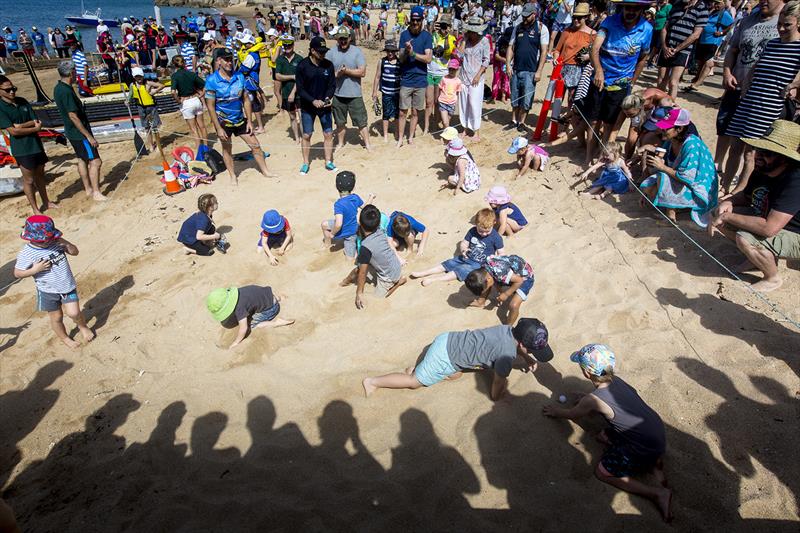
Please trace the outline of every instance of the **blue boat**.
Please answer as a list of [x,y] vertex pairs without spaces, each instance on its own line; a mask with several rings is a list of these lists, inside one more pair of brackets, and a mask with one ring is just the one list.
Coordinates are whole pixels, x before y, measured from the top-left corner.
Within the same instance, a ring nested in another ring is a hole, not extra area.
[[101,18],[101,11],[99,7],[94,13],[89,12],[85,9],[83,0],[81,1],[82,15],[80,16],[65,16],[65,19],[74,24],[80,26],[86,26],[95,27],[102,23],[109,27],[119,27],[119,20],[105,20]]

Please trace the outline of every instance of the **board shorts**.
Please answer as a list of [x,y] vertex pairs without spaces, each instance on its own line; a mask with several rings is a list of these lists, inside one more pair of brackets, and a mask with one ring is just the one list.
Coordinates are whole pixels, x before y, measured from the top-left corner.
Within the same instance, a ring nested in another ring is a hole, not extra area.
[[683,50],[669,58],[665,57],[663,50],[662,50],[657,63],[658,67],[666,68],[681,67],[687,67],[691,53],[685,50]]
[[323,133],[331,133],[333,129],[333,122],[331,108],[326,108],[310,110],[301,107],[301,119],[302,133],[305,135],[313,135],[315,118],[319,118]]
[[382,120],[388,120],[397,119],[399,115],[399,94],[395,94],[393,95],[382,95]]
[[425,97],[426,87],[419,88],[415,87],[400,87],[399,100],[400,109],[403,110],[413,109],[419,111],[425,110]]
[[43,165],[49,161],[49,160],[45,152],[40,152],[35,154],[16,156],[14,156],[18,166],[28,170],[35,170],[38,166]]
[[346,126],[348,114],[353,125],[360,129],[366,127],[368,122],[367,112],[362,96],[354,97],[344,97],[334,96],[332,102],[332,112],[334,121],[338,128]]
[[162,123],[156,106],[151,106],[145,107],[139,106],[138,111],[139,115],[140,127],[143,129],[157,131]]
[[456,274],[458,281],[463,282],[472,271],[481,267],[481,263],[470,259],[466,259],[462,256],[458,256],[447,260],[441,263],[445,270],[445,272],[452,272]]
[[580,65],[576,65],[566,64],[562,68],[562,77],[564,81],[565,87],[568,89],[573,89],[577,87],[580,81],[581,76],[584,68]]
[[442,333],[436,337],[427,350],[422,360],[414,369],[414,375],[419,382],[424,386],[429,387],[443,380],[459,371],[451,362],[447,349],[449,333]]
[[441,102],[438,103],[438,108],[442,111],[447,113],[451,115],[455,114],[455,104],[449,104]]
[[183,100],[180,111],[184,119],[192,119],[203,115],[204,107],[199,97],[195,96]]
[[511,98],[511,103],[512,107],[524,109],[528,111],[532,108],[536,84],[535,79],[535,72],[527,71],[514,71],[510,80]]
[[[528,296],[534,285],[534,277],[524,279],[522,284],[515,292],[516,295],[520,296],[523,302],[528,300]],[[510,285],[499,284],[504,287],[508,287]]]
[[223,130],[230,136],[241,136],[247,134],[247,122],[243,121],[242,123],[234,125],[233,124],[223,123],[222,126]]
[[715,56],[717,48],[717,45],[713,44],[697,44],[695,50],[695,58],[698,63],[701,67],[709,60]]
[[588,121],[600,121],[607,124],[614,124],[619,116],[623,99],[628,95],[629,88],[623,88],[615,90],[609,90],[605,88],[601,91],[592,83],[589,88],[587,95],[576,104],[581,113],[585,116]]
[[719,136],[724,134],[738,106],[741,96],[741,90],[735,89],[733,90],[726,90],[723,94],[718,110],[716,121],[716,133]]
[[263,322],[267,322],[272,320],[277,317],[280,311],[280,303],[276,302],[273,306],[262,310],[253,314],[250,323],[250,327],[253,328],[257,325]]
[[[344,248],[344,252],[347,257],[351,258],[355,258],[357,254],[357,235],[355,234],[350,236],[344,237],[334,237],[331,239],[335,242],[342,242]],[[335,227],[335,219],[329,219],[327,222],[329,228],[331,229]]]
[[100,159],[99,153],[96,148],[92,147],[86,138],[79,141],[69,139],[70,143],[74,150],[76,155],[82,160],[87,163],[91,161]]
[[737,235],[753,246],[761,245],[778,258],[800,259],[800,233],[793,232],[782,228],[776,235],[767,238],[761,237],[745,231],[738,231]]
[[75,302],[79,302],[79,300],[76,288],[67,293],[50,293],[37,290],[37,311],[50,312],[60,310],[64,303]]
[[619,478],[645,473],[651,470],[655,465],[658,459],[645,457],[635,453],[625,441],[613,430],[607,429],[606,432],[610,440],[610,444],[606,449],[601,457],[600,462],[605,469],[613,476]]
[[435,76],[431,74],[427,74],[427,85],[430,86],[438,86],[442,80],[443,76]]

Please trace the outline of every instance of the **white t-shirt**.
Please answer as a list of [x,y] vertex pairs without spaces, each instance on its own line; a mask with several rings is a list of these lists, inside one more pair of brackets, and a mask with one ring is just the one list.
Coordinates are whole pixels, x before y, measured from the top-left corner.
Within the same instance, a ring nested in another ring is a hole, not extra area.
[[50,260],[51,268],[38,273],[33,276],[37,289],[42,292],[54,294],[67,294],[76,289],[76,282],[68,262],[66,254],[62,245],[53,243],[45,247],[37,247],[27,243],[18,254],[15,268],[21,270],[27,270],[40,260]]
[[571,24],[572,18],[572,13],[575,2],[575,0],[564,0],[559,7],[559,9],[556,13],[555,22],[559,24]]

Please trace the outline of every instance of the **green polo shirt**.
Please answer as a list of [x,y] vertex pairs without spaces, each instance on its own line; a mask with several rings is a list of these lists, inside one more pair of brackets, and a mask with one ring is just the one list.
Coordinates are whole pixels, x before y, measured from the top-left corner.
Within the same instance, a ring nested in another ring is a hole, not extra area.
[[69,111],[76,113],[80,121],[87,130],[91,133],[91,127],[86,112],[85,107],[75,92],[72,86],[65,83],[59,79],[54,89],[54,99],[64,124],[64,134],[69,140],[81,141],[85,139],[84,135],[75,127],[68,115]]
[[[37,119],[29,103],[23,97],[15,97],[13,105],[0,98],[0,129],[6,129],[11,127],[15,124],[20,124]],[[11,152],[13,156],[26,156],[44,152],[43,145],[36,132],[28,135],[16,136],[9,134]]]
[[[279,56],[276,63],[276,73],[284,75],[295,75],[297,66],[304,58],[296,52],[290,62],[283,54]],[[281,87],[281,91],[282,99],[287,100],[295,85],[295,81],[283,81]],[[299,97],[296,96],[295,100],[299,102]]]
[[194,72],[184,69],[180,69],[171,75],[171,90],[177,92],[178,96],[183,97],[193,96],[197,94],[198,90],[203,90],[205,82]]

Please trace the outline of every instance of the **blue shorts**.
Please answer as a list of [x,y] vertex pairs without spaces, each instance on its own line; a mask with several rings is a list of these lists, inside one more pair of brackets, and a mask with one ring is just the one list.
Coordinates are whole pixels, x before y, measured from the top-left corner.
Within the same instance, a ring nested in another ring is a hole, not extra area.
[[619,478],[645,473],[652,470],[659,458],[651,458],[643,457],[633,452],[628,444],[624,442],[620,436],[614,431],[607,429],[606,432],[611,443],[602,455],[600,462],[605,469],[613,476]]
[[519,295],[522,300],[525,301],[527,300],[529,293],[532,289],[534,285],[534,278],[532,277],[526,279],[520,287],[516,290],[516,294]]
[[315,118],[319,117],[319,118],[323,133],[331,133],[333,129],[332,111],[330,107],[319,110],[311,111],[301,108],[301,119],[302,133],[305,135],[313,135]]
[[470,259],[466,259],[460,256],[458,256],[447,260],[441,263],[446,272],[452,272],[456,274],[458,281],[463,282],[470,272],[481,267],[481,264]]
[[251,318],[250,328],[254,328],[257,324],[273,320],[280,312],[280,305],[278,301],[271,307],[253,314]]
[[444,333],[437,336],[433,342],[427,350],[423,359],[414,369],[414,375],[421,384],[427,387],[433,385],[458,372],[458,369],[451,363],[447,350],[447,345],[449,333]]
[[399,115],[399,93],[392,95],[382,95],[382,120],[388,120],[397,119]]
[[526,110],[530,110],[532,106],[535,92],[535,72],[524,71],[520,72],[515,71],[510,81],[511,87],[511,105],[515,108],[522,108]]
[[77,290],[74,288],[71,292],[62,294],[56,293],[49,293],[37,290],[37,311],[51,312],[52,311],[59,311],[64,303],[75,302],[79,301]]

